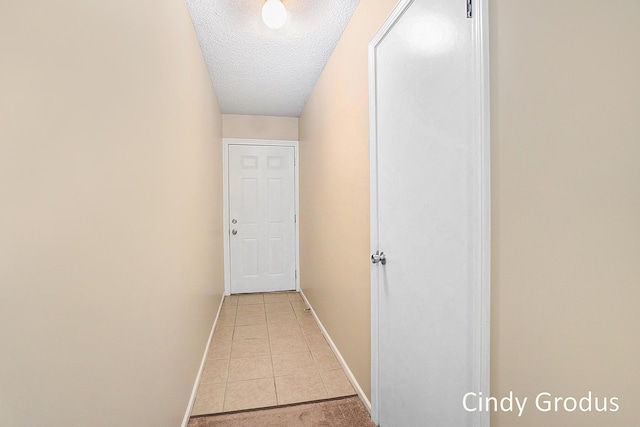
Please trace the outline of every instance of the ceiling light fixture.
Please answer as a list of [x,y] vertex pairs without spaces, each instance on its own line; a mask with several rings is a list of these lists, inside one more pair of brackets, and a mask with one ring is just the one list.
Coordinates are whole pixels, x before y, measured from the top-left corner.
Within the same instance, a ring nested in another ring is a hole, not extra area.
[[286,20],[287,16],[287,12],[285,7],[280,0],[267,0],[264,5],[262,9],[262,16],[263,20],[268,27],[273,29],[277,29],[283,26]]

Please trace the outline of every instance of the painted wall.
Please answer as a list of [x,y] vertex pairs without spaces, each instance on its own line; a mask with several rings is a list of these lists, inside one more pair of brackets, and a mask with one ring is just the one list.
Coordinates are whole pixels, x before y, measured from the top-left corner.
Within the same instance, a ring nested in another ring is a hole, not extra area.
[[103,2],[37,0],[28,2],[1,2],[0,14],[0,262],[0,426],[178,426],[182,421],[223,289],[221,202],[221,116],[185,3],[165,0],[118,0]]
[[223,114],[222,118],[223,128],[223,137],[228,138],[262,139],[283,140],[298,140],[298,118],[292,117],[261,116],[253,115]]
[[640,426],[640,368],[640,308],[640,261],[640,84],[640,31],[635,18],[640,12],[640,3],[632,0],[597,1],[552,1],[496,0],[490,2],[491,44],[493,206],[492,394],[502,396],[510,392],[533,399],[544,390],[555,396],[581,398],[591,391],[593,397],[619,397],[619,413],[542,413],[530,407],[521,418],[509,413],[494,415],[492,426]]
[[366,394],[370,397],[370,320],[369,209],[368,104],[368,44],[395,5],[395,0],[361,1],[312,92],[299,119],[300,147],[300,247],[301,287]]

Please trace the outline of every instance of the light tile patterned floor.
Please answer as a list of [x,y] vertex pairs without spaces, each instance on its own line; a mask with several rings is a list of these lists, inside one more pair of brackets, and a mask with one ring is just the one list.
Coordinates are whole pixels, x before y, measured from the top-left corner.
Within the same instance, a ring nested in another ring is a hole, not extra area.
[[225,298],[201,378],[192,415],[199,415],[280,405],[356,394],[352,386],[309,311],[305,311],[305,304],[298,292],[279,292],[275,293],[231,295]]

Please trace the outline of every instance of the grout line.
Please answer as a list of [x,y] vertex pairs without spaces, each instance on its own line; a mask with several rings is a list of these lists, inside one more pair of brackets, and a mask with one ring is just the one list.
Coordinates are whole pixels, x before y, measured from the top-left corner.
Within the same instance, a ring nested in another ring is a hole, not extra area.
[[[316,374],[320,377],[326,396],[330,396],[329,395],[328,389],[323,379],[316,359],[311,348],[310,348],[308,339],[303,329],[302,330],[302,325],[300,321],[301,320],[295,312],[295,309],[294,313],[298,322],[298,324],[301,330],[302,335],[307,347],[307,350],[310,355],[312,359]],[[317,324],[316,320],[313,321]]]
[[229,380],[230,368],[230,355],[229,353],[229,358],[225,360],[227,360],[227,372],[226,379],[224,383],[223,403],[221,410],[222,413],[224,410],[225,405],[226,401],[228,384]]
[[238,308],[239,296],[236,301],[236,305],[235,306],[236,308],[234,318],[233,329],[234,327],[234,332],[232,336],[232,342],[235,335],[235,331],[237,318],[238,312]]
[[272,374],[272,378],[274,389],[276,400],[276,405],[278,405],[279,404],[277,387],[276,385],[275,378],[275,373],[273,359],[273,355],[271,345],[271,334],[269,331],[269,326],[266,314],[266,302],[264,299],[264,293],[263,295],[263,300],[265,304],[265,324],[267,331],[267,340],[269,347],[269,351],[271,362]]
[[227,365],[227,374],[224,386],[223,403],[221,412],[223,412],[225,407],[227,396],[228,383],[229,381],[230,367],[231,353],[233,345],[233,340],[235,333],[236,322],[237,314],[237,309],[238,305],[236,303],[235,307],[236,307],[233,324],[234,332],[232,335],[232,337],[228,360]]
[[266,305],[266,301],[264,297],[264,293],[262,294],[263,298],[264,309],[265,321],[265,326],[267,330],[267,341],[269,348],[269,354],[271,362],[271,367],[272,375],[271,377],[274,389],[274,392],[276,400],[276,405],[278,405],[278,394],[275,379],[275,374],[273,360],[273,355],[271,345],[271,334],[270,334],[267,320]]
[[334,354],[347,378],[351,383],[354,389],[364,404],[365,408],[371,413],[371,403],[364,392],[344,359],[335,344],[322,324],[302,290],[300,290],[300,294],[305,302],[322,334],[325,338],[330,348]]

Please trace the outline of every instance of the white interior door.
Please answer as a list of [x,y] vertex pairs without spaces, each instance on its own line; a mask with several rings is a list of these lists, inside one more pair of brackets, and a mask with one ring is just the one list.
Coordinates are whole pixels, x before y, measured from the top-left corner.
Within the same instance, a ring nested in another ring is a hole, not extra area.
[[295,172],[294,167],[295,147],[275,146],[228,145],[229,223],[230,288],[232,293],[241,293],[295,290],[296,243],[295,232]]
[[467,392],[488,392],[488,334],[488,318],[482,289],[488,290],[484,268],[488,266],[488,215],[488,170],[484,169],[483,133],[479,59],[477,17],[469,19],[465,12],[466,0],[414,0],[401,3],[371,45],[372,98],[372,250],[384,252],[385,264],[380,256],[372,256],[372,348],[373,418],[382,427],[440,426],[473,426],[487,422],[489,415],[465,411],[463,397]]

